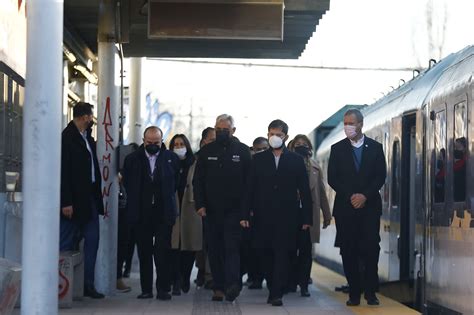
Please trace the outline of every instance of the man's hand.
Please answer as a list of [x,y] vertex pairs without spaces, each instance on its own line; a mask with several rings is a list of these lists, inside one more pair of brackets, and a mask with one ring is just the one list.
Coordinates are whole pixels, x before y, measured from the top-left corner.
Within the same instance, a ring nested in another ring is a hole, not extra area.
[[321,228],[325,229],[330,225],[330,221],[324,221],[323,223],[323,227]]
[[201,207],[201,208],[197,210],[197,214],[202,217],[205,217],[206,215],[206,209],[205,207]]
[[302,230],[306,230],[310,228],[311,226],[312,225],[304,224],[302,226]]
[[67,206],[69,207],[63,207],[62,210],[63,215],[67,218],[72,219],[73,211],[73,207],[71,206]]
[[249,228],[250,226],[249,221],[245,220],[241,220],[243,221],[240,221],[240,225],[244,228]]
[[356,209],[360,209],[364,207],[367,200],[367,198],[362,194],[353,194],[351,197],[351,202],[352,206]]

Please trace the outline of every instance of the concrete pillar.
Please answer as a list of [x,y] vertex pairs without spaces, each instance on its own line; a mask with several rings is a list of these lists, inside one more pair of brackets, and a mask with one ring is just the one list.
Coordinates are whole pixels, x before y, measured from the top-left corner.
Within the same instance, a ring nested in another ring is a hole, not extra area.
[[130,78],[129,119],[129,128],[128,143],[134,142],[138,144],[142,143],[142,121],[141,116],[142,94],[142,84],[141,80],[142,76],[142,65],[144,61],[144,58],[131,58],[130,63]]
[[115,44],[115,19],[115,0],[101,0],[99,5],[98,60],[99,87],[98,88],[97,151],[100,169],[102,176],[102,194],[106,215],[100,219],[100,241],[96,266],[95,283],[98,291],[108,295],[114,294],[116,286],[117,231],[118,223],[118,181],[116,165],[116,150],[119,140],[119,125],[120,105],[118,91],[118,87],[120,83],[118,54]]
[[62,50],[63,28],[63,0],[36,0],[27,2],[27,55],[26,94],[23,120],[23,178],[24,206],[23,228],[21,313],[25,315],[34,314],[58,314],[58,269],[59,247],[59,226],[61,143],[63,73]]

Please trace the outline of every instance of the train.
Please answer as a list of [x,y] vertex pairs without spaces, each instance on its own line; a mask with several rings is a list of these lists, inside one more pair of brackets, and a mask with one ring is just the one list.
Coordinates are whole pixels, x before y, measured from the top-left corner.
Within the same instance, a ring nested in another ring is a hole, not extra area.
[[[425,314],[474,314],[474,170],[474,109],[474,46],[469,46],[446,57],[398,88],[362,110],[364,117],[363,133],[383,144],[387,167],[387,178],[384,186],[380,191],[383,203],[380,232],[381,240],[380,246],[379,275],[381,284],[403,283],[410,289],[410,302]],[[315,250],[316,260],[339,272],[343,269],[338,247],[334,247],[336,228],[332,225],[321,234],[321,239]],[[326,175],[331,146],[345,137],[342,122],[323,140],[316,153],[315,157]],[[327,193],[332,207],[335,192],[327,185]]]

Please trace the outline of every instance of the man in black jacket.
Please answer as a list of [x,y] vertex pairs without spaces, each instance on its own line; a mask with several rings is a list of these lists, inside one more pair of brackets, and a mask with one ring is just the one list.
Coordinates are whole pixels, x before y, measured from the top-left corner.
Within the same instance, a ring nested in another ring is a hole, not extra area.
[[246,207],[242,215],[241,225],[246,228],[250,228],[250,210],[253,211],[254,246],[262,253],[262,264],[269,291],[268,303],[274,306],[282,306],[283,289],[287,284],[290,252],[296,249],[298,230],[307,230],[312,224],[312,204],[307,171],[303,158],[299,155],[288,150],[285,146],[285,142],[288,138],[288,125],[281,120],[273,120],[268,127],[268,134],[270,149],[254,155],[246,201]]
[[194,193],[197,213],[205,218],[206,232],[206,240],[208,244],[208,252],[213,281],[214,295],[212,301],[223,301],[225,291],[226,300],[233,302],[240,292],[240,247],[241,229],[239,224],[246,184],[250,167],[251,156],[249,148],[240,142],[233,135],[235,131],[233,116],[222,115],[217,118],[215,127],[216,135],[216,141],[208,144],[202,148],[199,154],[194,177]]
[[91,135],[91,129],[93,125],[93,113],[91,104],[80,102],[73,107],[73,119],[62,132],[61,173],[61,207],[60,230],[60,251],[78,250],[80,240],[84,237],[84,295],[94,298],[104,298],[103,294],[97,292],[94,286],[94,280],[95,266],[99,241],[99,214],[104,215],[104,210],[101,192],[101,177],[96,152],[96,144]]
[[179,160],[176,154],[166,149],[162,141],[162,132],[158,127],[152,126],[145,129],[143,143],[137,150],[126,157],[123,170],[123,182],[127,195],[127,216],[130,224],[135,226],[137,237],[137,244],[140,268],[140,280],[142,293],[136,298],[143,299],[153,298],[153,258],[157,272],[156,286],[157,292],[156,298],[162,300],[170,300],[172,296],[168,293],[169,281],[169,263],[167,257],[167,252],[171,244],[171,231],[178,213],[175,194],[177,186],[177,179],[179,175]]
[[386,165],[382,145],[362,133],[363,117],[359,110],[351,109],[344,114],[344,130],[347,137],[332,146],[328,167],[328,183],[336,192],[333,211],[336,223],[336,246],[340,247],[343,263],[344,271],[349,284],[349,299],[346,304],[350,306],[360,305],[361,286],[360,263],[363,263],[364,275],[365,298],[369,305],[380,305],[375,293],[378,285],[378,263],[380,247],[380,237],[379,233],[382,204],[379,191],[385,182],[386,174]]

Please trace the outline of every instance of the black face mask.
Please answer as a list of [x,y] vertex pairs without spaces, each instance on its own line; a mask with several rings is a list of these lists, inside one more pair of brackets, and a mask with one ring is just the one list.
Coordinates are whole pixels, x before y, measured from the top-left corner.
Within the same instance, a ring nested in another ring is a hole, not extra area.
[[150,144],[145,146],[145,150],[151,155],[154,155],[159,152],[160,148],[160,146],[156,144]]
[[223,130],[216,130],[216,142],[221,143],[227,142],[230,138],[230,131],[225,129]]
[[309,148],[305,146],[298,146],[294,148],[295,153],[296,153],[304,157],[309,157],[311,154],[311,152]]
[[94,125],[94,121],[92,120],[90,121],[89,121],[86,129],[92,129],[92,128]]
[[465,153],[461,150],[454,150],[454,158],[460,160],[458,159],[462,159],[464,154]]

